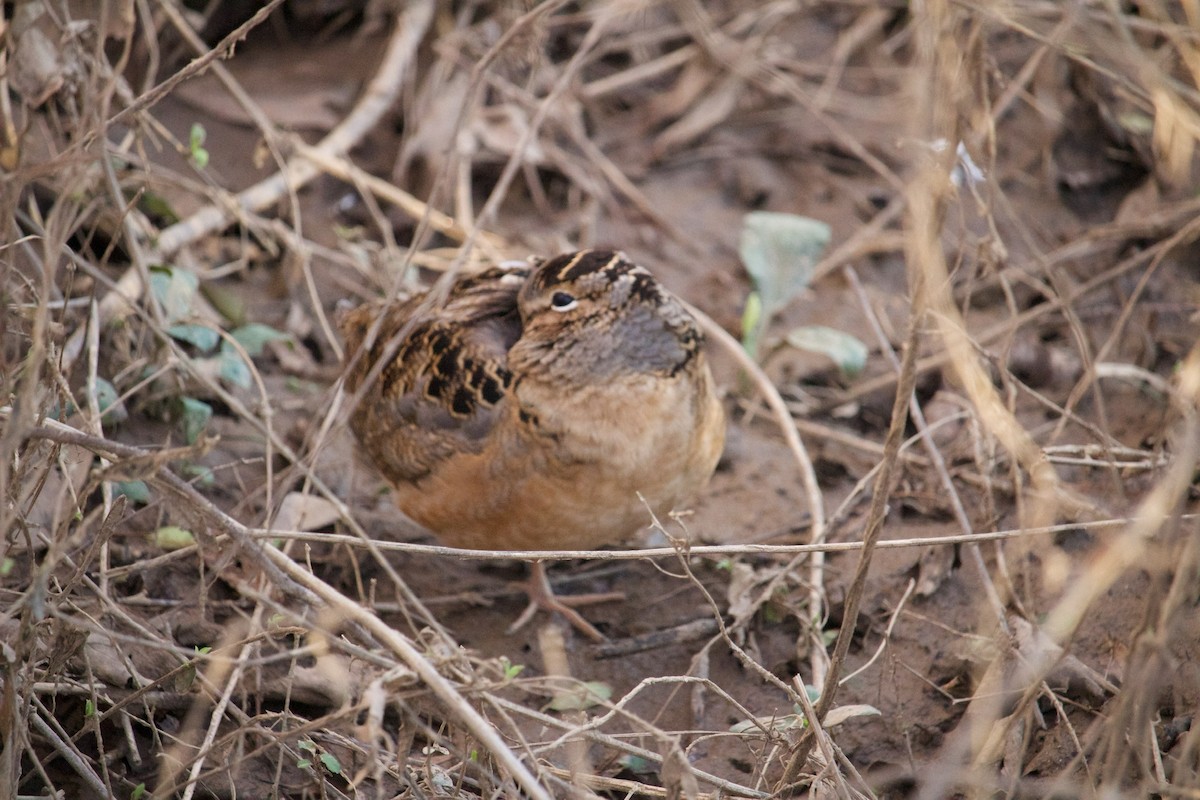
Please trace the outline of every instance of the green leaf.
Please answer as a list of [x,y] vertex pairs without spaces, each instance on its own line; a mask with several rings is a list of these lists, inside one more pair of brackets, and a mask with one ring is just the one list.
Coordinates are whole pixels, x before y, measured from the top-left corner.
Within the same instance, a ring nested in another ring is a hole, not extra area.
[[518,676],[525,668],[525,665],[519,664],[514,664],[505,656],[501,656],[500,660],[504,671],[505,680],[511,680]]
[[181,405],[180,417],[185,437],[188,444],[194,444],[206,428],[213,414],[212,408],[209,404],[194,398],[184,397],[180,399]]
[[583,710],[603,703],[611,697],[613,689],[607,684],[600,681],[587,681],[576,687],[556,693],[548,706],[555,711]]
[[231,325],[238,326],[245,324],[246,314],[246,292],[242,289],[212,281],[206,281],[200,288],[200,292],[209,302]]
[[150,286],[152,292],[162,306],[168,322],[173,322],[189,315],[199,283],[198,278],[188,270],[159,265],[150,267]]
[[94,716],[96,711],[96,707],[94,701],[89,698],[85,700],[85,718],[89,718]]
[[180,218],[166,198],[150,190],[144,190],[139,194],[138,205],[139,209],[148,216],[155,217],[157,222],[161,223],[163,227],[179,222]]
[[144,782],[138,784],[132,791],[130,796],[131,800],[139,800],[146,795],[147,791],[145,783]]
[[317,749],[315,743],[310,740],[305,739],[297,742],[297,748],[303,750],[310,752],[315,753]]
[[231,331],[231,337],[239,343],[251,357],[257,357],[261,355],[265,344],[271,341],[284,340],[290,338],[288,334],[261,323],[250,323]]
[[868,353],[868,347],[857,338],[847,333],[823,326],[803,326],[790,331],[786,338],[787,343],[793,347],[821,354],[830,357],[845,375],[852,378],[859,374],[865,366]]
[[15,559],[6,555],[0,563],[0,577],[6,577],[10,575],[16,564]]
[[220,355],[218,359],[219,367],[219,374],[222,379],[241,388],[249,388],[252,383],[250,368],[239,353],[227,342],[223,342]]
[[296,763],[297,768],[302,769],[307,769],[311,767],[312,761],[309,759],[305,758],[303,759],[298,759]]
[[142,505],[146,505],[150,502],[151,496],[147,484],[141,480],[136,480],[132,481],[116,482],[112,484],[114,492],[118,495],[123,495],[127,497],[130,502]]
[[629,754],[618,757],[618,764],[624,769],[634,773],[643,775],[650,774],[654,774],[658,772],[658,766],[652,762],[640,756]]
[[320,754],[319,759],[328,771],[334,774],[340,774],[342,769],[340,763],[336,757],[326,751]]
[[120,395],[115,386],[110,381],[98,376],[95,381],[95,390],[96,400],[101,416],[102,421],[115,424],[125,421],[128,417],[128,412],[120,401]]
[[171,325],[167,330],[168,335],[176,339],[193,345],[200,351],[206,353],[212,350],[220,340],[219,332],[206,325],[187,323]]
[[192,484],[205,488],[213,486],[215,482],[215,475],[212,469],[208,466],[189,462],[185,462],[180,467],[180,472],[185,476],[191,479]]
[[194,534],[190,531],[175,525],[167,525],[156,530],[154,534],[154,544],[162,550],[173,551],[196,544]]
[[768,318],[807,287],[820,256],[830,241],[831,231],[828,225],[815,219],[796,215],[770,212],[751,212],[744,216],[739,249],[739,254],[761,297],[764,316]]
[[189,149],[192,162],[197,168],[202,170],[208,165],[209,159],[209,153],[203,146],[206,140],[206,129],[199,123],[193,123],[189,133]]

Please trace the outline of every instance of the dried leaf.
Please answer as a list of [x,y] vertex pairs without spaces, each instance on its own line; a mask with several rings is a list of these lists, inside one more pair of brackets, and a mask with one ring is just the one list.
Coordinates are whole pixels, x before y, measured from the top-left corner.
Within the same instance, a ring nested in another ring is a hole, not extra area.
[[827,728],[835,726],[855,717],[870,716],[878,716],[882,713],[873,706],[865,704],[850,704],[852,705],[839,706],[830,710],[823,721],[823,726]]
[[675,149],[698,139],[727,120],[734,111],[744,89],[742,77],[735,73],[729,73],[718,86],[702,95],[687,111],[683,116],[663,131],[654,141],[652,151],[657,159]]
[[315,531],[327,527],[339,519],[340,513],[334,504],[324,498],[300,492],[291,492],[283,500],[272,527],[281,530]]

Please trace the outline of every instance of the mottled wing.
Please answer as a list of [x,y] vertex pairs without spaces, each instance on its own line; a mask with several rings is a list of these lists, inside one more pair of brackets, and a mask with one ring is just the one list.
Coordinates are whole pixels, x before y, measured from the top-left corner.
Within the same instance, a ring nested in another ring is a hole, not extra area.
[[[392,482],[416,482],[437,469],[440,463],[457,454],[479,452],[496,419],[512,378],[506,366],[506,353],[522,332],[516,297],[528,270],[495,268],[461,277],[451,287],[442,304],[426,293],[386,307],[366,305],[347,313],[340,323],[347,347],[346,391],[362,394],[351,416],[351,428],[372,460]],[[355,359],[378,316],[384,316],[373,342],[363,356]]]

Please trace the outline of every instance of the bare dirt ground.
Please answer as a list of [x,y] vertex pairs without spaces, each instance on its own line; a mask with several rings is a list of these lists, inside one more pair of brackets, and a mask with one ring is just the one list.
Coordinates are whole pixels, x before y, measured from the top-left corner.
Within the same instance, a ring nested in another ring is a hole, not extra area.
[[[283,4],[211,3],[204,14],[163,3],[22,3],[2,25],[0,333],[0,795],[27,797],[909,797],[1200,797],[1200,553],[1194,480],[1200,450],[1195,141],[1200,137],[1200,22],[1192,5],[774,2]],[[380,477],[356,457],[338,384],[337,301],[379,296],[491,260],[598,245],[622,248],[737,340],[753,285],[738,255],[745,214],[780,211],[826,222],[831,238],[807,286],[770,317],[754,368],[716,334],[707,345],[731,421],[726,452],[706,494],[626,548],[556,560],[550,571],[559,592],[621,591],[626,598],[586,610],[610,641],[595,645],[543,615],[513,634],[506,631],[523,607],[520,561],[445,551],[397,512]],[[854,375],[785,339],[801,325],[830,326],[867,346],[865,367]]]

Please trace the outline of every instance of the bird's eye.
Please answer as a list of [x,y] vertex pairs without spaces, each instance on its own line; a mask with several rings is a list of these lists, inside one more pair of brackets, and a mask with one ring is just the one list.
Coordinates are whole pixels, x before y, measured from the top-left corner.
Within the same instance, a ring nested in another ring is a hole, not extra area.
[[572,295],[568,293],[559,291],[554,293],[551,299],[550,307],[557,312],[566,312],[575,308],[578,304],[578,300]]

